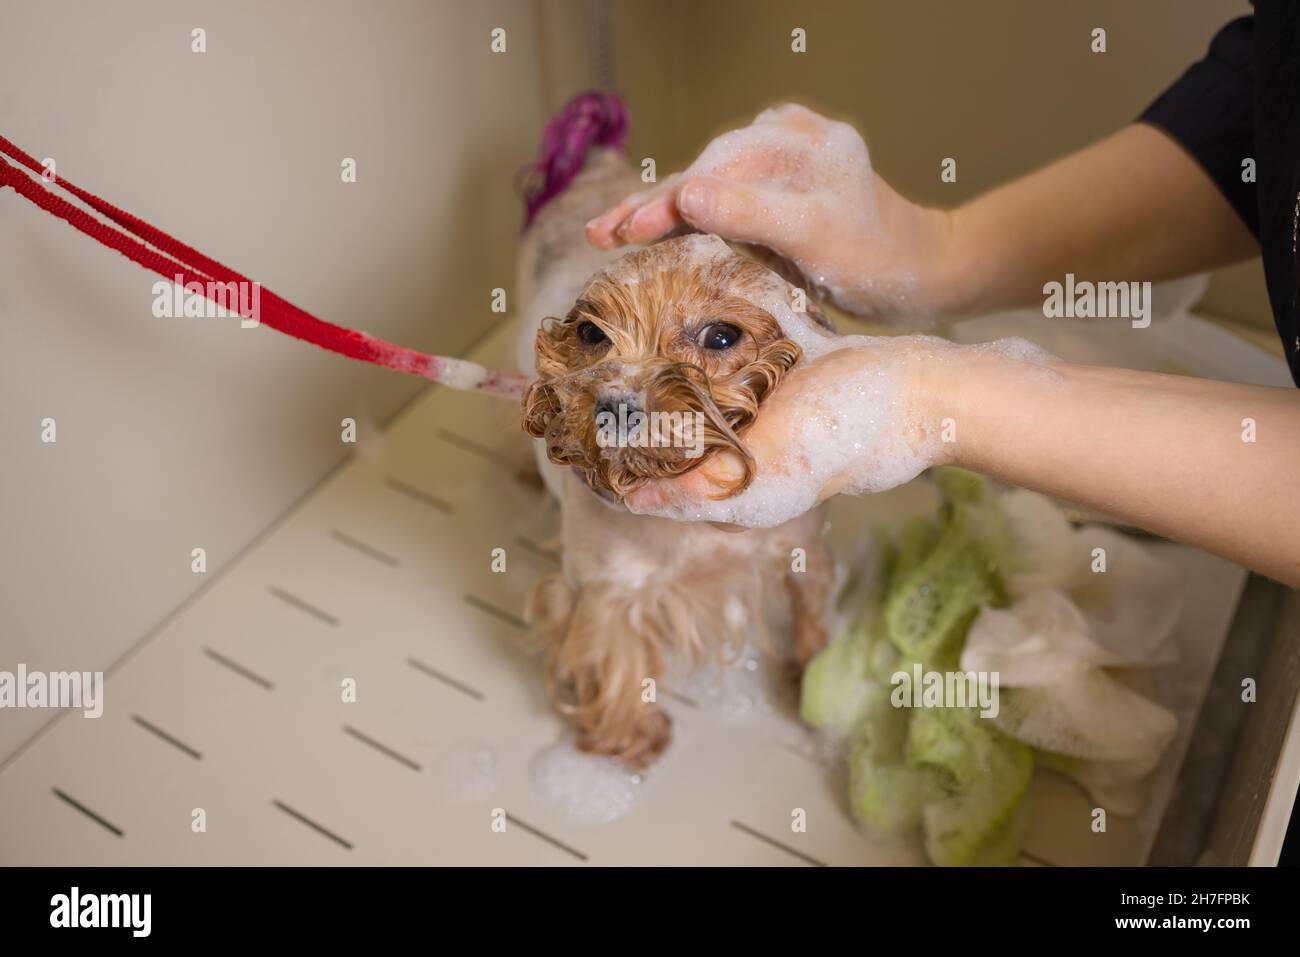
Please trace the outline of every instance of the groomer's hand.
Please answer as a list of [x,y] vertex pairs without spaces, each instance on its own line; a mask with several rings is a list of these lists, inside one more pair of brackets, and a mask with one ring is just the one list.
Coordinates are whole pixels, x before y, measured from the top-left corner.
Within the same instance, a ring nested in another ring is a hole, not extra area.
[[[846,337],[849,347],[823,355],[786,376],[742,438],[758,463],[753,484],[732,498],[719,498],[736,463],[719,453],[691,472],[638,489],[625,502],[633,512],[751,527],[769,527],[796,516],[836,493],[878,491],[900,484],[932,464],[953,464],[1103,512],[1125,522],[1205,550],[1300,589],[1300,502],[1294,494],[1294,476],[1300,473],[1300,397],[1296,390],[1064,363],[1018,339],[977,345],[958,345],[926,337]],[[1243,420],[1251,423],[1251,440],[1243,440]]]
[[624,504],[634,513],[747,527],[771,527],[792,519],[837,493],[881,491],[909,481],[928,467],[948,461],[954,446],[943,441],[944,402],[934,384],[947,368],[962,361],[964,348],[937,338],[918,336],[878,337],[851,336],[838,340],[839,347],[793,370],[763,404],[755,421],[746,429],[742,440],[757,464],[752,484],[736,495],[724,497],[726,487],[744,472],[739,457],[728,450],[717,452],[697,468],[678,477],[653,482],[628,495]]
[[936,294],[942,285],[937,274],[949,260],[944,251],[951,234],[948,213],[909,203],[873,172],[865,142],[855,129],[797,105],[782,105],[762,112],[750,126],[723,134],[711,142],[687,170],[627,199],[586,225],[588,241],[603,248],[652,242],[683,224],[730,240],[766,245],[794,265],[817,295],[853,313],[878,318],[933,316],[942,307]]

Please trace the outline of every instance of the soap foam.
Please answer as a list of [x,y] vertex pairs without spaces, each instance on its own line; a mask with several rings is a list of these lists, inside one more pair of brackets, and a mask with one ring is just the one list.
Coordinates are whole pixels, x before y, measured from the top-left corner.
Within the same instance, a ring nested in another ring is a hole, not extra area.
[[744,723],[758,717],[797,714],[797,697],[795,685],[789,680],[788,659],[763,646],[759,640],[752,640],[735,660],[722,663],[710,662],[697,667],[679,683],[680,690],[699,708],[727,724]]
[[538,753],[529,764],[530,777],[537,790],[549,801],[573,816],[590,821],[609,822],[625,816],[640,801],[642,780],[640,775],[630,772],[614,758],[579,753],[567,737]]
[[[763,111],[750,126],[723,134],[711,142],[682,176],[719,178],[742,182],[763,200],[762,214],[772,233],[789,237],[789,248],[781,249],[813,285],[812,293],[860,315],[911,313],[920,282],[911,270],[889,261],[895,243],[883,226],[877,200],[877,184],[867,147],[859,133],[849,124],[826,119],[799,105],[786,104]],[[881,267],[868,276],[853,267],[852,254],[842,243],[825,248],[813,237],[824,232],[824,220],[829,213],[840,223],[854,223],[858,234],[872,241]]]

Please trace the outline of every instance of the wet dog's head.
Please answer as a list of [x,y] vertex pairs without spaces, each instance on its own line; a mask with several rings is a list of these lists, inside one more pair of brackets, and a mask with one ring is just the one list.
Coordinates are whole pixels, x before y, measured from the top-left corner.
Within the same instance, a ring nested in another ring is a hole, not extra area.
[[749,290],[770,285],[773,277],[762,265],[733,253],[705,256],[691,255],[701,237],[682,237],[629,253],[588,282],[567,317],[543,320],[536,340],[537,377],[524,399],[523,425],[528,434],[544,439],[550,461],[575,468],[595,490],[620,499],[649,480],[683,474],[723,447],[737,452],[745,467],[728,494],[736,494],[752,481],[755,465],[740,436],[766,398],[801,357],[799,345],[784,336],[775,318],[745,295]]

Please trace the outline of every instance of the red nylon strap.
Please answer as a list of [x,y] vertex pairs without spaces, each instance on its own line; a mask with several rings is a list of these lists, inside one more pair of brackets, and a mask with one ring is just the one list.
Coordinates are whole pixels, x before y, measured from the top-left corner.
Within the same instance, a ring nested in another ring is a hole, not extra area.
[[[239,283],[250,289],[253,283],[244,276],[113,205],[57,176],[56,184],[126,231],[120,230],[87,214],[14,166],[0,158],[0,189],[7,187],[106,246],[170,281],[181,275],[185,283],[196,282],[207,288],[207,283]],[[263,287],[259,287],[259,321],[275,330],[351,358],[463,388],[468,388],[516,398],[525,384],[523,377],[486,369],[464,361],[422,353],[317,318]],[[0,153],[40,175],[45,167],[5,138],[0,137]]]

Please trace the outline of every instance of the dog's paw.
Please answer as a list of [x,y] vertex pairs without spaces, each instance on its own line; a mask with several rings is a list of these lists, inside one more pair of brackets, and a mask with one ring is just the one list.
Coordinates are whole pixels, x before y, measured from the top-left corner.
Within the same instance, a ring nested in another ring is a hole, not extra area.
[[644,770],[656,762],[662,755],[672,740],[671,718],[659,707],[646,707],[644,716],[632,729],[616,735],[610,734],[601,735],[594,732],[582,732],[576,744],[579,750],[588,753],[613,757],[630,770],[639,771]]

